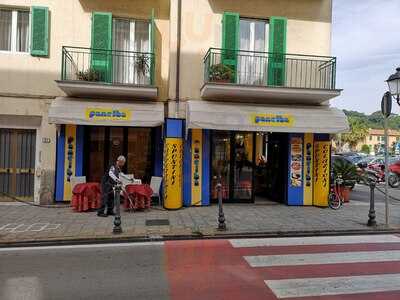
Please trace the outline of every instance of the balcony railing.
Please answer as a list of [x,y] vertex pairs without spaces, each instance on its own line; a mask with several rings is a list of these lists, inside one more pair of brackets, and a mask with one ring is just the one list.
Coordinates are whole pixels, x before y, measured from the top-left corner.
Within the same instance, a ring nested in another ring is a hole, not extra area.
[[72,81],[93,82],[121,85],[154,86],[154,53],[149,53],[128,51],[106,50],[77,47],[68,47],[64,46],[62,49],[62,61],[61,80]]
[[205,77],[204,79],[205,83],[229,83],[238,85],[293,88],[334,90],[336,77],[336,58],[334,57],[293,54],[287,54],[224,49],[210,48],[204,59]]

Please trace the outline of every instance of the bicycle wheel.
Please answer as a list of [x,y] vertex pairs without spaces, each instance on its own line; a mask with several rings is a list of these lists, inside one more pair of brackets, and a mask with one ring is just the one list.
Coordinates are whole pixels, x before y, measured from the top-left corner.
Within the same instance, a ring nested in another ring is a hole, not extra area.
[[335,209],[336,210],[340,208],[341,204],[340,198],[334,193],[330,193],[329,196],[328,200],[328,204],[331,209]]

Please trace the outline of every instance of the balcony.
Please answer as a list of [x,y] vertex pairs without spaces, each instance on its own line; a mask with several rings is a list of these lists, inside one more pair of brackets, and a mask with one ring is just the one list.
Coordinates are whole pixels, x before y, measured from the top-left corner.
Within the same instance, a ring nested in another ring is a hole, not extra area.
[[147,99],[156,99],[158,95],[158,89],[154,85],[154,53],[149,53],[126,51],[104,50],[88,48],[68,47],[62,47],[62,57],[61,80],[55,80],[59,88],[67,95],[73,97],[104,98],[111,98],[136,100]]
[[202,98],[208,100],[246,102],[250,100],[255,102],[277,104],[302,104],[311,105],[322,104],[335,97],[339,96],[341,91],[335,87],[336,75],[336,58],[334,57],[257,52],[211,48],[207,53],[204,59],[204,84],[201,89]]

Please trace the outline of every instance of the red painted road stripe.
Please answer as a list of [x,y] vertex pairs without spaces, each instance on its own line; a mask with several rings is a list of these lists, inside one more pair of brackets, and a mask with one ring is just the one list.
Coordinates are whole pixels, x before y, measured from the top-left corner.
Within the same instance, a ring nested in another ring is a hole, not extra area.
[[341,295],[327,296],[323,296],[292,298],[287,298],[285,299],[292,300],[399,300],[400,298],[400,289],[399,291],[391,292],[383,292],[371,293],[357,294]]
[[324,253],[343,252],[373,251],[400,250],[400,243],[371,243],[369,244],[350,244],[316,245],[307,245],[285,246],[267,246],[261,247],[239,248],[234,248],[243,256],[270,255],[300,254]]
[[273,300],[277,299],[272,292],[266,285],[263,278],[249,266],[237,249],[233,249],[228,240],[207,240],[205,241],[168,241],[165,243],[166,259],[166,268],[170,289],[170,296],[172,300],[212,300],[216,299],[221,300],[225,299],[230,300],[255,300],[260,299]]
[[400,273],[400,262],[374,262],[370,263],[353,263],[331,264],[291,266],[266,267],[254,268],[254,271],[258,273],[260,277],[264,278],[266,280],[293,279],[298,278],[313,278],[324,277],[347,276],[367,275],[390,274]]

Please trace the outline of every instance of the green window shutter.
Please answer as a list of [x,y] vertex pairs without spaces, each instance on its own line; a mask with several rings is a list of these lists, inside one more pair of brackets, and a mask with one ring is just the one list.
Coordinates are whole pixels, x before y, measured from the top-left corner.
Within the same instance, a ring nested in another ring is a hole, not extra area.
[[106,82],[112,82],[112,15],[111,13],[101,12],[93,12],[92,17],[92,27],[91,46],[92,50],[91,61],[91,68],[99,73],[101,81]]
[[269,48],[268,75],[268,85],[279,86],[285,86],[286,71],[285,73],[286,47],[287,18],[282,17],[271,17],[269,25]]
[[150,19],[150,50],[151,54],[150,59],[150,84],[153,85],[154,85],[154,81],[155,63],[155,31],[156,29],[155,24],[155,20],[154,9],[152,9],[152,11]]
[[233,69],[234,75],[233,81],[236,82],[237,60],[237,51],[239,47],[239,14],[230,12],[224,12],[222,22],[222,53],[221,51],[222,59],[222,64]]
[[49,52],[49,47],[48,43],[49,37],[48,23],[49,19],[49,12],[47,7],[43,7],[33,6],[31,12],[32,12],[31,17],[32,15],[31,26],[31,56],[48,56]]

